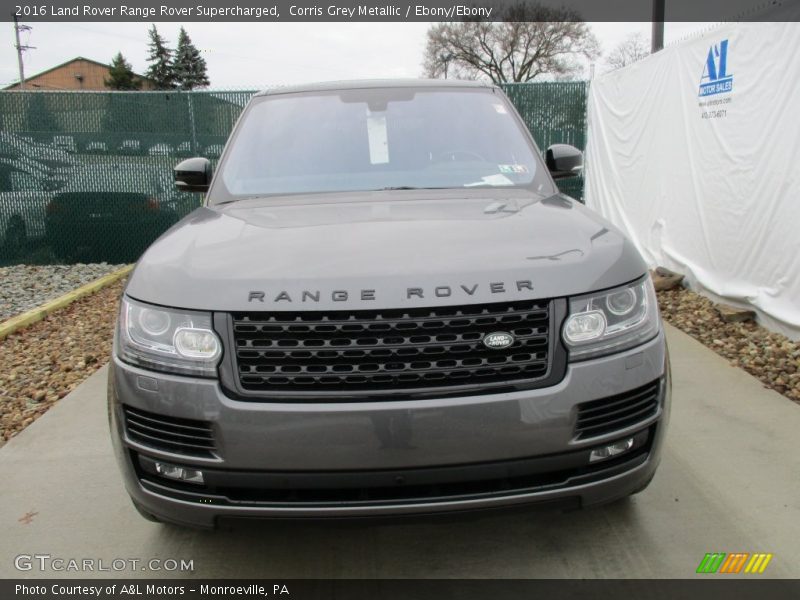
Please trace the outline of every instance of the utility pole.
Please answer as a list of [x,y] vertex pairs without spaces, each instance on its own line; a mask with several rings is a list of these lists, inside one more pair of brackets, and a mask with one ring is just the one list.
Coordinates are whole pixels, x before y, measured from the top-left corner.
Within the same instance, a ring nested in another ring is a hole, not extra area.
[[655,53],[663,49],[664,45],[664,29],[665,7],[665,0],[652,0],[652,22],[651,45],[651,53]]
[[32,27],[19,24],[16,14],[14,14],[13,17],[15,32],[15,36],[16,42],[15,47],[17,51],[19,74],[19,89],[24,90],[25,88],[25,81],[23,59],[23,52],[30,49],[35,49],[34,47],[26,45],[22,45],[20,39],[20,31],[30,31]]

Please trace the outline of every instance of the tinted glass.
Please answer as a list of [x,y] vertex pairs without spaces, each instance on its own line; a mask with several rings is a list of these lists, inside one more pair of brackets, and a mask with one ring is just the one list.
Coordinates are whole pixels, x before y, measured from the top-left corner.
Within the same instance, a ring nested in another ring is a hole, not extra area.
[[550,185],[541,164],[506,99],[488,89],[427,90],[408,88],[390,88],[267,96],[254,100],[237,129],[211,195],[211,203],[245,197],[276,194],[414,188],[440,188],[522,186],[535,188]]

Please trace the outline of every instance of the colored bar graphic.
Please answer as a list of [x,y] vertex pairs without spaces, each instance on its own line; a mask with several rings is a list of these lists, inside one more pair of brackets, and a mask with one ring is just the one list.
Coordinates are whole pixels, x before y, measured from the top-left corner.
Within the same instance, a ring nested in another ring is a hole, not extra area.
[[741,557],[737,564],[735,568],[735,573],[740,573],[745,564],[746,561],[749,556],[749,553],[741,553]]
[[757,553],[752,555],[752,557],[745,569],[745,573],[758,574],[762,574],[774,555],[770,553]]
[[743,552],[737,552],[735,553],[706,553],[700,564],[697,568],[696,573],[703,574],[741,574],[744,567],[744,573],[749,574],[759,574],[763,573],[774,555],[770,553],[756,553],[752,554]]
[[734,574],[738,574],[741,570],[750,554],[748,553],[730,553],[719,571],[721,573]]
[[726,553],[707,553],[698,567],[696,572],[699,573],[709,574],[716,573],[725,558]]

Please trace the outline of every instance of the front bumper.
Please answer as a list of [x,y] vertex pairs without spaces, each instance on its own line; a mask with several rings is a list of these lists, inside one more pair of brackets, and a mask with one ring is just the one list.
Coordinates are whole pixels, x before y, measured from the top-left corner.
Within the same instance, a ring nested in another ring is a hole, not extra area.
[[[225,396],[217,381],[161,374],[133,367],[114,358],[109,373],[109,395],[112,438],[128,491],[138,505],[164,520],[201,526],[213,526],[217,517],[348,517],[447,512],[553,502],[579,507],[611,501],[641,489],[652,477],[657,466],[669,412],[670,390],[668,357],[663,331],[653,340],[628,352],[570,365],[562,382],[552,387],[509,393],[455,398],[400,401],[325,403],[273,403],[236,401]],[[639,421],[589,438],[575,434],[579,405],[635,390],[658,381],[658,408]],[[126,431],[124,407],[149,414],[207,423],[214,442],[212,451],[189,455],[147,443]],[[206,485],[171,482],[153,474],[153,460],[204,470]],[[620,457],[589,465],[590,449],[637,434],[637,447]]]

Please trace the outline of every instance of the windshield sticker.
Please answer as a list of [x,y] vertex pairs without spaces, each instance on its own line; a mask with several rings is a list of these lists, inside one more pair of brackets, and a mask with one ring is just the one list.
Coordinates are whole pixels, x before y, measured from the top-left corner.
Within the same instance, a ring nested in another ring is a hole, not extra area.
[[500,172],[500,173],[509,174],[519,174],[528,173],[529,171],[527,166],[523,164],[501,164],[497,166]]
[[386,114],[373,114],[368,111],[367,116],[367,129],[368,135],[370,160],[371,164],[385,164],[389,162],[389,155]]
[[497,174],[483,177],[481,181],[472,183],[465,184],[464,188],[465,187],[471,187],[483,185],[500,186],[509,186],[514,185],[514,182],[510,180],[502,174]]

